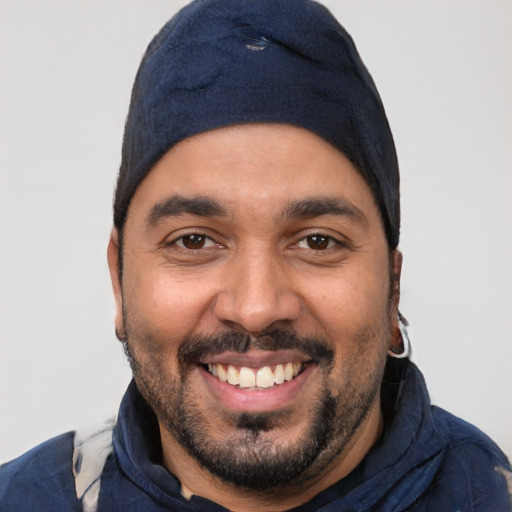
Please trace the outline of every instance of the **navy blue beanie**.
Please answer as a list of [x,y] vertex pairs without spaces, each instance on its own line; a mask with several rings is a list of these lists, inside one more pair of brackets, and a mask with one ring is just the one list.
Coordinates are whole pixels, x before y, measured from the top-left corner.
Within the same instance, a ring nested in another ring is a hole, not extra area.
[[122,231],[131,199],[138,186],[160,158],[176,143],[190,136],[216,128],[234,124],[264,122],[289,124],[302,127],[324,138],[348,157],[369,185],[380,209],[389,246],[394,249],[398,244],[400,219],[398,164],[393,140],[382,103],[372,78],[361,60],[350,36],[325,7],[310,0],[195,0],[173,17],[154,38],[146,51],[135,79],[123,142],[122,159],[114,202],[114,226]]

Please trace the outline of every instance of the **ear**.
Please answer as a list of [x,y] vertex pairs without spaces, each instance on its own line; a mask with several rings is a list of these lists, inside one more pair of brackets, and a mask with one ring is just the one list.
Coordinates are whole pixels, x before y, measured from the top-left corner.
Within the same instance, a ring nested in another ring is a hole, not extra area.
[[399,317],[400,283],[403,259],[402,253],[397,249],[393,250],[392,263],[392,279],[391,284],[392,288],[390,292],[390,313],[392,332],[392,338],[390,344],[390,348],[399,353],[403,350],[403,342],[398,321]]
[[392,284],[393,288],[392,292],[393,296],[393,306],[398,310],[400,295],[400,285],[403,257],[402,253],[396,248],[393,252],[393,267],[392,271],[393,273],[393,277]]
[[122,296],[122,289],[119,264],[119,237],[117,229],[112,229],[107,251],[107,257],[111,280],[115,303],[115,329],[116,335],[121,342],[125,338],[124,326]]

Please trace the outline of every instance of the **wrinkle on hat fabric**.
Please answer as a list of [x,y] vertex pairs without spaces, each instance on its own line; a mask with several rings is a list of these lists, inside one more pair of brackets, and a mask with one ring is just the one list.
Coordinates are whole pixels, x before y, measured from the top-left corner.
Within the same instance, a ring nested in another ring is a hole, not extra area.
[[375,85],[362,61],[350,36],[324,6],[308,0],[195,0],[168,22],[150,44],[137,73],[125,129],[122,158],[114,206],[114,225],[122,230],[131,199],[140,183],[160,158],[176,143],[195,134],[230,125],[248,123],[283,123],[302,127],[322,137],[344,153],[361,173],[370,187],[380,209],[390,247],[394,248],[398,245],[400,219],[398,164],[393,140],[384,109]]

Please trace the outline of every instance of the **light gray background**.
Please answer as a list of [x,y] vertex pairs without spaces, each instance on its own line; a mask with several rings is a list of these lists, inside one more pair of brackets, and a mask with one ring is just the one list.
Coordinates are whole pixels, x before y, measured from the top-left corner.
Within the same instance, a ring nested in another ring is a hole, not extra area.
[[[88,425],[114,414],[130,374],[113,330],[113,306],[105,255],[110,224],[112,190],[119,162],[122,131],[134,74],[147,42],[184,1],[141,0],[0,0],[0,460],[8,460],[48,437],[82,425]],[[401,247],[405,256],[401,309],[413,325],[414,359],[425,373],[434,402],[471,421],[491,435],[512,456],[512,1],[506,0],[333,0],[325,2],[353,35],[383,97],[396,140],[402,171],[403,229]]]

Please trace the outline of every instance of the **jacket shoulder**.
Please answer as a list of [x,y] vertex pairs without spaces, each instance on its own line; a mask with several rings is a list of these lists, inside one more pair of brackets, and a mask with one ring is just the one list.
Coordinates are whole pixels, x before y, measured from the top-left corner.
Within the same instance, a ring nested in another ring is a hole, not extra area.
[[0,466],[0,508],[2,512],[53,512],[81,510],[80,504],[76,498],[72,468],[73,443],[74,433],[68,432],[45,442],[15,459]]
[[452,495],[460,493],[467,495],[468,502],[473,506],[469,510],[482,511],[512,512],[512,469],[508,458],[497,445],[484,433],[476,427],[457,417],[435,406],[433,410],[435,421],[447,436],[447,447],[443,469],[438,479],[438,484]]
[[475,426],[438,407],[433,406],[433,415],[435,420],[438,425],[443,425],[443,429],[448,436],[449,447],[460,455],[465,455],[464,459],[471,461],[474,459],[481,461],[488,460],[489,463],[501,465],[510,469],[510,463],[507,457],[493,440],[483,432]]

